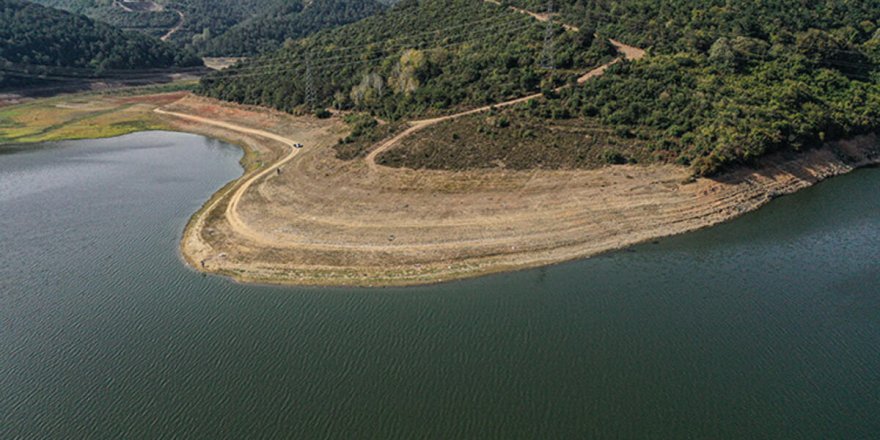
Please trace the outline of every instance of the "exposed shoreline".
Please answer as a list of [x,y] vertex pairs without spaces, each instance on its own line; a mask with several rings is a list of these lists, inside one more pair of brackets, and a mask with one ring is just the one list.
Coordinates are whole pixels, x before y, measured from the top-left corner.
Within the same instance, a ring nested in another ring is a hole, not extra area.
[[[378,176],[361,162],[343,163],[329,157],[333,138],[310,134],[304,136],[318,148],[305,150],[302,158],[285,155],[285,145],[269,146],[297,174],[292,183],[284,181],[289,172],[277,175],[271,165],[264,165],[261,177],[253,169],[215,195],[189,222],[181,242],[181,253],[189,265],[200,271],[227,276],[238,282],[283,285],[388,287],[431,284],[544,266],[589,257],[660,238],[696,230],[724,222],[761,207],[773,199],[859,167],[880,164],[880,144],[874,134],[803,153],[769,157],[759,169],[741,169],[715,179],[702,179],[685,184],[687,169],[673,166],[617,166],[588,171],[486,172],[463,173],[402,170],[379,167]],[[443,209],[432,209],[433,195],[427,194],[439,184],[449,202],[466,200],[471,211],[476,199],[467,195],[472,191],[490,199],[511,191],[503,185],[534,185],[536,201],[550,205],[545,216],[526,205],[499,217],[498,207],[478,207],[492,211],[486,215],[451,215]],[[573,188],[570,195],[552,189],[571,180],[601,184],[592,194],[612,194],[601,203],[568,204],[566,196],[586,197]],[[571,218],[553,220],[562,211],[577,215],[578,208],[599,219],[596,225],[575,224],[568,228]],[[341,185],[351,192],[359,192],[379,179],[393,182],[363,199],[333,190]],[[396,212],[383,198],[394,199],[425,204],[410,216]],[[323,210],[322,204],[362,204],[359,208]],[[230,199],[245,181],[249,185],[230,210]],[[272,144],[246,137],[233,141],[241,145]],[[300,205],[284,194],[298,191],[307,192]],[[218,127],[201,127],[194,132],[214,136]],[[325,183],[315,170],[331,170]],[[460,189],[442,187],[456,181],[462,182]],[[400,192],[389,189],[404,181]],[[494,236],[503,227],[511,231]],[[612,231],[608,225],[621,225]]]
[[[674,165],[612,166],[591,170],[476,171],[470,172],[422,171],[369,166],[363,159],[347,161],[336,160],[332,147],[348,130],[337,118],[319,120],[177,94],[149,96],[126,102],[121,109],[126,119],[154,121],[143,129],[167,129],[219,139],[242,147],[244,174],[212,195],[188,221],[180,243],[180,257],[195,270],[225,276],[239,282],[281,285],[342,286],[389,286],[422,285],[545,266],[593,256],[648,241],[712,226],[756,209],[774,199],[860,167],[880,164],[880,140],[874,134],[800,153],[779,154],[763,159],[760,168],[742,168],[717,178],[685,183],[690,175],[689,169]],[[85,122],[63,125],[61,133],[76,132],[83,123],[95,131],[95,119]],[[88,104],[102,112],[98,118],[114,121],[121,118],[94,104]],[[301,150],[290,148],[293,141],[307,145]]]
[[[591,246],[586,241],[550,250],[521,255],[511,259],[489,256],[484,259],[451,261],[446,266],[415,270],[405,267],[386,269],[359,268],[355,271],[330,267],[316,267],[291,273],[283,266],[276,269],[264,264],[256,272],[247,266],[228,266],[212,269],[201,267],[187,250],[186,241],[199,234],[204,223],[199,220],[188,224],[181,246],[181,254],[190,266],[198,271],[226,276],[237,282],[271,285],[342,287],[389,287],[426,285],[449,282],[495,274],[525,270],[589,258],[654,240],[691,232],[726,222],[758,209],[778,197],[794,193],[832,177],[848,173],[856,169],[880,164],[880,158],[876,157],[853,163],[842,161],[822,162],[835,152],[829,149],[806,152],[808,156],[775,164],[771,167],[791,174],[779,179],[762,175],[762,170],[746,174],[735,172],[745,178],[735,186],[747,188],[734,190],[727,188],[729,183],[706,184],[704,191],[722,196],[706,201],[704,207],[711,213],[702,218],[692,218],[686,215],[671,222],[680,224],[657,233],[652,230],[618,235],[614,244]],[[731,197],[731,203],[719,202],[726,197]],[[799,172],[804,172],[803,177],[792,177]],[[731,175],[725,178],[737,179]],[[200,213],[205,214],[211,207]],[[198,212],[192,219],[197,220]]]

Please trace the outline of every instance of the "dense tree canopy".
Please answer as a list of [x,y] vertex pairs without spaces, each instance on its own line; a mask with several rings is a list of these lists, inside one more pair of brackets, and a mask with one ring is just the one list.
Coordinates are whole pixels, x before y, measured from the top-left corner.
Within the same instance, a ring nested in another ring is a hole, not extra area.
[[204,34],[218,36],[233,26],[272,8],[287,0],[153,0],[162,10],[145,10],[125,11],[115,0],[33,0],[38,3],[86,15],[93,19],[105,22],[121,28],[139,29],[154,35],[162,35],[175,25],[179,19],[178,10],[186,15],[183,26],[173,37],[173,41],[185,45],[190,44],[196,36]]
[[84,14],[90,17],[125,29],[138,30],[154,36],[161,36],[176,25],[180,19],[178,12],[184,15],[182,27],[170,37],[170,41],[179,45],[191,48],[204,55],[213,56],[243,56],[276,49],[287,39],[300,38],[318,30],[355,21],[385,9],[384,5],[376,0],[158,0],[143,3],[152,5],[152,8],[125,10],[112,0],[34,0],[46,5]]
[[561,11],[565,19],[587,24],[650,48],[654,55],[639,63],[620,65],[604,77],[564,93],[562,99],[544,103],[541,107],[562,108],[566,111],[532,110],[533,114],[569,114],[598,119],[618,131],[648,141],[656,156],[694,165],[697,174],[710,174],[729,164],[751,161],[770,152],[785,149],[797,150],[880,129],[880,88],[877,66],[880,43],[880,2],[815,0],[763,0],[746,2],[727,0],[674,0],[670,1],[628,0],[624,1],[563,1]]
[[209,55],[252,55],[279,48],[285,40],[306,36],[319,30],[353,22],[382,11],[385,7],[375,0],[321,0],[310,2],[285,2],[265,13],[257,15],[234,26],[218,37],[210,40],[205,44],[203,52]]
[[171,9],[157,10],[126,10],[121,7],[113,0],[30,0],[36,3],[84,15],[95,20],[103,22],[125,30],[135,30],[156,37],[162,36],[179,22],[179,15]]
[[[203,80],[201,92],[209,96],[250,104],[264,105],[290,111],[306,103],[311,82],[316,104],[368,111],[389,119],[444,112],[465,106],[489,103],[539,90],[550,75],[540,64],[546,26],[532,18],[491,3],[471,0],[413,0],[400,3],[389,11],[343,27],[322,32],[300,41],[290,41],[282,50],[256,58]],[[572,77],[608,58],[615,52],[604,39],[566,31],[557,25],[553,30],[552,39],[557,50],[554,62],[559,78]]]
[[[492,31],[497,22],[477,23],[482,19],[506,17],[510,24],[517,20],[507,9],[478,1],[408,1],[384,14],[306,39],[288,42],[284,49],[203,81],[202,93],[224,99],[271,106],[289,111],[302,106],[312,89],[317,104],[362,110],[394,121],[497,101],[559,82],[571,71],[609,56],[602,38],[593,38],[593,31],[648,49],[648,56],[641,61],[621,63],[600,78],[504,114],[521,128],[552,145],[554,131],[536,132],[542,126],[558,126],[560,118],[578,122],[591,131],[600,125],[606,134],[599,137],[617,145],[628,139],[644,151],[626,150],[634,158],[690,164],[698,175],[712,174],[729,165],[753,161],[773,151],[798,150],[880,129],[880,3],[850,0],[556,0],[558,20],[581,27],[582,33],[554,31],[556,73],[541,69],[542,25],[535,22],[511,33]],[[499,143],[501,127],[492,127],[467,138],[478,144]],[[501,3],[543,12],[548,2],[533,0],[505,0]],[[573,144],[567,147],[574,157],[588,157]],[[366,140],[376,136],[370,128],[358,130]],[[611,153],[611,163],[625,159]],[[435,166],[407,162],[407,166]],[[310,89],[308,78],[317,78]]]
[[111,70],[185,67],[201,65],[201,60],[191,54],[177,49],[154,38],[140,34],[123,32],[108,25],[95,22],[85,17],[19,0],[0,0],[0,71],[3,76],[0,83],[4,85],[30,83],[36,74],[53,73],[57,75],[100,73]]

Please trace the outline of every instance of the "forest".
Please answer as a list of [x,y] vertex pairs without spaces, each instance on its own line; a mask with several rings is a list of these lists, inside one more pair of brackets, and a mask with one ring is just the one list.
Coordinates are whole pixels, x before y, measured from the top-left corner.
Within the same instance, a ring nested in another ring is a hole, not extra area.
[[330,106],[340,109],[364,111],[391,120],[446,113],[471,106],[490,103],[551,87],[573,79],[585,70],[612,58],[615,51],[606,40],[587,33],[567,32],[557,25],[551,28],[550,41],[557,49],[552,63],[555,68],[552,76],[542,65],[541,53],[545,43],[546,26],[530,17],[491,3],[471,0],[445,0],[423,1],[407,0],[385,12],[339,28],[322,31],[305,39],[287,42],[283,49],[250,60],[225,71],[203,78],[199,92],[208,96],[248,104],[264,105],[287,111],[303,110],[307,105]]
[[127,11],[115,5],[113,0],[30,0],[35,3],[84,15],[97,21],[103,22],[124,30],[135,30],[152,36],[159,37],[163,35],[179,21],[179,17],[177,13],[170,9],[159,11]]
[[222,56],[226,55],[249,56],[279,48],[285,40],[303,37],[322,29],[353,22],[382,11],[385,7],[376,0],[321,0],[323,1],[304,2],[294,1],[281,3],[265,12],[240,22],[215,38],[207,39],[199,47],[200,51],[209,56]]
[[619,65],[603,77],[575,89],[566,90],[558,100],[550,100],[524,112],[533,117],[581,117],[593,124],[598,120],[621,135],[647,142],[653,158],[692,165],[697,175],[709,175],[735,164],[751,163],[762,156],[775,151],[798,151],[835,140],[880,130],[880,78],[877,67],[880,62],[880,2],[767,0],[752,2],[679,0],[662,2],[629,0],[618,2],[567,2],[559,9],[564,19],[591,26],[650,49],[652,55],[640,62]]
[[279,48],[285,40],[300,38],[322,29],[352,22],[384,10],[385,6],[376,0],[320,0],[312,1],[290,0],[155,0],[162,10],[150,11],[125,11],[111,0],[35,0],[35,2],[81,14],[123,29],[135,30],[154,36],[161,36],[177,24],[180,19],[177,12],[184,14],[182,28],[170,37],[171,42],[206,56],[245,56]]
[[201,60],[193,54],[179,49],[144,34],[125,32],[82,16],[20,0],[0,0],[0,86],[5,87],[25,85],[45,81],[36,77],[43,74],[50,79],[54,77],[85,77],[107,73],[116,70],[147,69],[160,69],[201,66]]
[[[711,175],[733,165],[747,164],[775,151],[797,151],[880,129],[880,2],[816,0],[589,0],[502,0],[500,5],[477,0],[405,0],[389,8],[373,0],[284,1],[280,0],[170,0],[157,2],[187,15],[184,28],[171,39],[178,44],[209,55],[257,55],[238,65],[202,79],[198,94],[297,113],[327,107],[358,112],[391,122],[451,113],[540,91],[548,92],[543,100],[504,111],[505,127],[465,122],[481,129],[458,141],[459,151],[421,139],[419,156],[396,152],[392,163],[412,167],[484,167],[507,161],[523,169],[532,166],[574,167],[595,166],[596,162],[674,162],[693,167],[695,175]],[[11,44],[0,57],[15,62],[61,59],[63,63],[101,70],[134,65],[189,65],[193,60],[151,40],[128,38],[94,52],[61,50],[51,43],[30,52]],[[550,94],[586,70],[616,57],[607,37],[647,49],[649,55],[640,61],[618,63],[600,78]],[[504,156],[502,140],[513,142],[519,137],[503,131],[512,128],[528,134],[528,146],[564,145],[543,160],[537,155]],[[362,122],[346,143],[376,139],[378,129],[371,119],[353,118]],[[85,11],[108,6],[106,0],[39,0]],[[506,5],[554,14],[556,23],[550,26],[508,9]],[[561,127],[573,134],[578,127],[595,134],[580,145],[570,133],[562,143],[559,132],[541,127]],[[142,29],[170,23],[162,12],[152,18]],[[57,31],[36,31],[15,22],[11,26],[24,34]],[[357,155],[363,145],[343,147],[346,157]],[[578,26],[582,32],[565,31],[560,22]],[[60,42],[60,34],[45,39]],[[449,156],[469,155],[466,161]],[[137,27],[136,18],[125,26]],[[454,127],[436,132],[453,133]]]
[[[679,0],[664,1],[626,0],[558,3],[558,19],[648,49],[649,55],[640,61],[619,63],[602,77],[492,117],[474,117],[433,129],[379,158],[388,165],[421,168],[465,169],[497,166],[571,168],[623,162],[673,162],[692,167],[695,175],[713,175],[733,166],[752,164],[772,152],[798,152],[830,142],[880,130],[880,6],[879,2],[766,0],[752,2]],[[545,12],[547,2],[507,1],[516,6]],[[575,142],[573,132],[580,132],[581,142]],[[525,151],[519,145],[534,147]]]

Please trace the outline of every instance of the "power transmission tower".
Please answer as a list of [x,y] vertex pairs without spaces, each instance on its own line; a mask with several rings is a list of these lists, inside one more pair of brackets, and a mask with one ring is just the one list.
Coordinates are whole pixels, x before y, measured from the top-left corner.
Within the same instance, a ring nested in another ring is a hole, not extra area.
[[555,68],[554,59],[554,44],[553,40],[554,34],[554,26],[553,19],[554,7],[553,0],[548,0],[547,13],[547,22],[545,30],[544,43],[542,54],[542,61],[541,63],[542,67],[548,70],[552,70]]
[[310,111],[316,108],[317,100],[314,79],[314,74],[312,66],[313,61],[311,52],[310,51],[306,53],[306,77],[305,79],[306,85],[305,102]]

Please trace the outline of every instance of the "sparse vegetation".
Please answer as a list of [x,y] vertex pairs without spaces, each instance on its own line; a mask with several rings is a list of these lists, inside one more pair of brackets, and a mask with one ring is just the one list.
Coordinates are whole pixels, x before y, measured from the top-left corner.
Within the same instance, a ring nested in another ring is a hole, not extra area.
[[[112,137],[139,131],[167,129],[167,125],[151,111],[155,104],[170,102],[180,98],[181,94],[142,95],[135,97],[103,96],[98,93],[88,93],[65,97],[44,99],[28,103],[0,108],[0,144],[26,144],[53,141]],[[148,89],[140,92],[147,93]]]
[[340,140],[334,148],[336,152],[336,157],[343,160],[350,160],[363,157],[369,148],[379,141],[402,129],[402,124],[398,122],[389,124],[380,125],[376,119],[369,115],[362,113],[356,113],[345,116],[344,120],[351,130],[350,134],[346,137]]
[[593,168],[611,164],[655,161],[644,140],[622,138],[604,126],[595,118],[572,118],[546,119],[542,116],[532,115],[527,109],[538,104],[534,103],[484,114],[476,114],[430,127],[406,139],[397,147],[379,156],[376,162],[388,166],[397,167],[458,170],[496,168],[517,169],[558,169]]

